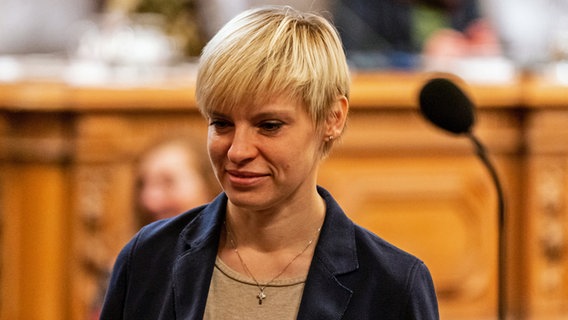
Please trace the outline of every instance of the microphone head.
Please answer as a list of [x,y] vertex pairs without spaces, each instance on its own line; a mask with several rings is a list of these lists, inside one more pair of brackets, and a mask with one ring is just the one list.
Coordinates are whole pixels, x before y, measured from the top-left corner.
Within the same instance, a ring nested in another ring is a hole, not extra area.
[[419,101],[421,113],[431,122],[438,127],[455,134],[461,134],[470,132],[475,120],[474,105],[461,89],[451,81],[445,78],[435,78],[428,81],[421,90],[419,97]]

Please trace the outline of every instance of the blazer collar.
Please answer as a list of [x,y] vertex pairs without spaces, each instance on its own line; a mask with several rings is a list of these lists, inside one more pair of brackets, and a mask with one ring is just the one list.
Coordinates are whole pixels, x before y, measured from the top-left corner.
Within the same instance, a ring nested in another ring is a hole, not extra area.
[[[355,243],[354,226],[334,199],[325,189],[318,187],[319,194],[324,198],[327,207],[325,219],[307,278],[300,307],[298,319],[340,319],[348,305],[353,292],[338,279],[339,275],[351,272],[358,268],[358,263]],[[217,253],[220,236],[226,209],[227,197],[223,192],[210,204],[204,207],[202,212],[186,226],[180,235],[181,244],[180,255],[174,264],[174,272],[173,288],[175,296],[176,319],[198,319],[203,316],[210,282]]]
[[352,272],[358,268],[358,262],[355,241],[355,233],[353,224],[330,194],[324,189],[318,186],[318,191],[325,200],[327,207],[325,220],[308,275],[300,307],[298,319],[340,319],[346,310],[352,295],[352,290],[344,285],[338,277],[342,274]]
[[175,297],[174,304],[176,319],[202,319],[205,308],[208,290],[213,271],[218,249],[219,240],[224,219],[227,199],[225,194],[221,193],[217,198],[203,209],[184,229],[180,235],[180,254],[174,263],[173,272],[173,289]]

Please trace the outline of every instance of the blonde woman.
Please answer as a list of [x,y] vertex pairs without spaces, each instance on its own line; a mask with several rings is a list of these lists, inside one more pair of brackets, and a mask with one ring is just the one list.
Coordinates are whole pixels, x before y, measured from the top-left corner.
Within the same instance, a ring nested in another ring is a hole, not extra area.
[[171,219],[146,226],[122,251],[115,267],[102,315],[103,319],[429,319],[438,319],[437,300],[429,271],[420,260],[396,248],[370,232],[354,224],[326,190],[315,183],[319,165],[343,132],[348,112],[349,76],[342,45],[334,27],[320,16],[299,12],[289,7],[264,7],[243,12],[226,24],[206,46],[201,56],[196,95],[199,107],[209,123],[208,152],[214,171],[223,191],[213,202]]

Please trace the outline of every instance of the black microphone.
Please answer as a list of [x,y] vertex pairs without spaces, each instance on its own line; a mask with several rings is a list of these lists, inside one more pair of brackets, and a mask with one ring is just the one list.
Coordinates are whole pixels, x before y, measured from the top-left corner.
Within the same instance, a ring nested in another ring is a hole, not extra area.
[[474,144],[477,154],[490,173],[491,177],[496,189],[498,201],[498,305],[498,319],[505,319],[506,307],[506,279],[505,260],[506,256],[505,227],[505,208],[503,190],[495,168],[492,164],[485,148],[479,139],[473,134],[472,129],[475,122],[475,106],[466,95],[458,86],[448,79],[444,78],[435,78],[428,81],[421,90],[419,96],[419,104],[422,115],[435,125],[444,130],[456,135],[463,134],[467,136]]
[[429,120],[437,126],[445,130],[455,134],[461,134],[470,132],[475,120],[474,106],[467,96],[451,81],[444,78],[436,78],[427,82],[422,89],[419,96],[421,113]]

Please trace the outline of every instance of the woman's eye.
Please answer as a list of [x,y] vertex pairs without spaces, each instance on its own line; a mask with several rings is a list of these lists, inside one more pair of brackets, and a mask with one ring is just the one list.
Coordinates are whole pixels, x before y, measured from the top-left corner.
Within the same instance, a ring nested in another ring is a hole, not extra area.
[[271,132],[279,130],[283,125],[284,124],[278,121],[265,121],[267,122],[262,122],[259,127],[263,130],[266,131]]
[[220,119],[211,119],[209,123],[209,125],[213,127],[218,130],[227,128],[228,127],[231,125],[229,121],[224,120]]

